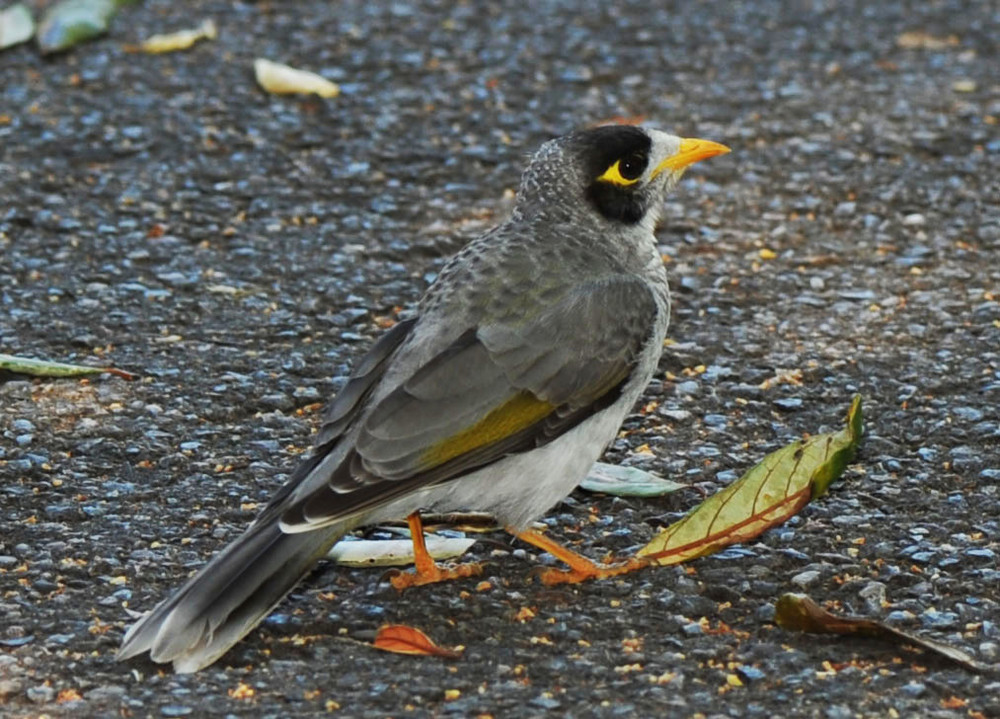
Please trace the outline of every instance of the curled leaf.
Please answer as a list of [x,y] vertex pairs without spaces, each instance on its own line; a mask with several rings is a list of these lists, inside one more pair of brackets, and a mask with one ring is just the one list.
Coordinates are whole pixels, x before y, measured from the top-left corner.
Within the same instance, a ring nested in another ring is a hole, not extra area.
[[587,476],[579,486],[583,490],[618,496],[651,497],[664,495],[688,487],[685,485],[662,478],[652,473],[633,467],[614,465],[599,462],[594,464]]
[[441,647],[435,643],[421,630],[405,625],[384,625],[378,631],[373,643],[374,647],[382,650],[401,654],[431,656],[453,659],[459,658],[461,654],[460,650]]
[[22,3],[17,3],[0,12],[0,50],[22,43],[28,40],[34,35],[35,29],[34,21],[28,8]]
[[43,55],[68,49],[82,42],[98,37],[106,32],[119,3],[114,0],[63,0],[50,8],[38,25],[37,38],[38,45]]
[[[359,567],[374,566],[406,566],[414,563],[413,543],[409,538],[400,540],[360,540],[340,541],[328,552],[327,557],[342,565]],[[425,535],[426,545],[430,556],[436,560],[446,560],[461,556],[475,543],[475,539],[441,537],[436,535]]]
[[885,639],[898,644],[910,644],[945,658],[965,668],[978,673],[997,673],[998,668],[978,661],[958,648],[892,627],[876,620],[861,617],[839,616],[825,610],[807,595],[786,593],[775,603],[775,623],[787,630],[818,634],[826,633],[830,634],[855,635]]
[[270,61],[259,57],[254,62],[254,68],[257,81],[265,91],[275,94],[315,94],[325,98],[332,98],[338,96],[340,92],[339,86],[317,74]]
[[699,504],[683,518],[662,531],[637,553],[654,564],[671,565],[710,554],[727,545],[748,540],[790,518],[812,499],[825,493],[831,482],[841,474],[854,455],[863,430],[861,397],[856,395],[849,410],[846,428],[837,432],[819,435],[792,443],[774,452],[728,487]]
[[157,34],[148,38],[140,45],[140,49],[146,53],[157,54],[184,50],[189,48],[202,39],[215,39],[217,35],[217,29],[215,24],[211,19],[207,19],[196,28],[165,34]]
[[49,377],[75,377],[107,373],[115,375],[127,380],[135,380],[135,375],[120,369],[107,367],[95,367],[46,361],[8,355],[0,354],[0,372],[4,371],[13,373]]

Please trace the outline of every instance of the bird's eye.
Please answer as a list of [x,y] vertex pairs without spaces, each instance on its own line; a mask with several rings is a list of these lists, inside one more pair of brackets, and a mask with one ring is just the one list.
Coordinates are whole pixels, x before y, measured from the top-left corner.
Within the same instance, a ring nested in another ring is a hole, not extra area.
[[643,173],[648,163],[648,159],[645,154],[633,153],[616,160],[597,180],[624,187],[636,184]]
[[620,162],[619,172],[625,180],[637,180],[642,174],[646,167],[647,161],[644,155],[633,154],[623,158]]

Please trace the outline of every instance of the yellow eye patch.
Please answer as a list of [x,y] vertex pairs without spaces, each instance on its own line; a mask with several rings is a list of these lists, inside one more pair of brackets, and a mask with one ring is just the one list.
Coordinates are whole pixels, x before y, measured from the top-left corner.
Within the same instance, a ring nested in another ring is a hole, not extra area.
[[637,183],[639,178],[628,179],[622,175],[620,167],[621,160],[616,160],[602,175],[597,178],[598,181],[605,182],[616,185],[625,187]]

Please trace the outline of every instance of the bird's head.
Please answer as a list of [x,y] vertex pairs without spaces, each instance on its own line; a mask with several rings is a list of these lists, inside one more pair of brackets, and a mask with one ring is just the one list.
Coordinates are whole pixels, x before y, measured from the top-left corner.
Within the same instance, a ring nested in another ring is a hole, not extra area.
[[606,220],[629,225],[654,224],[665,196],[675,186],[687,167],[698,161],[730,152],[728,147],[712,141],[682,138],[657,130],[628,125],[607,125],[576,132],[547,142],[533,157],[522,179],[521,198],[532,197],[544,204],[569,200],[574,209],[596,214]]

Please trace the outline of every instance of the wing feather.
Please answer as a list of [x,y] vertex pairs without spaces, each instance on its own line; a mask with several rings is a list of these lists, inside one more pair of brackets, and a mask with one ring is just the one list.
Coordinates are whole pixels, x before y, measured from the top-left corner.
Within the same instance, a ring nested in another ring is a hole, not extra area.
[[483,324],[466,332],[368,410],[361,422],[356,442],[322,488],[286,502],[281,524],[288,531],[305,531],[356,514],[425,486],[449,481],[510,454],[529,450],[551,441],[616,400],[635,369],[640,353],[651,336],[658,309],[652,291],[637,277],[622,275],[580,285],[529,321]]

